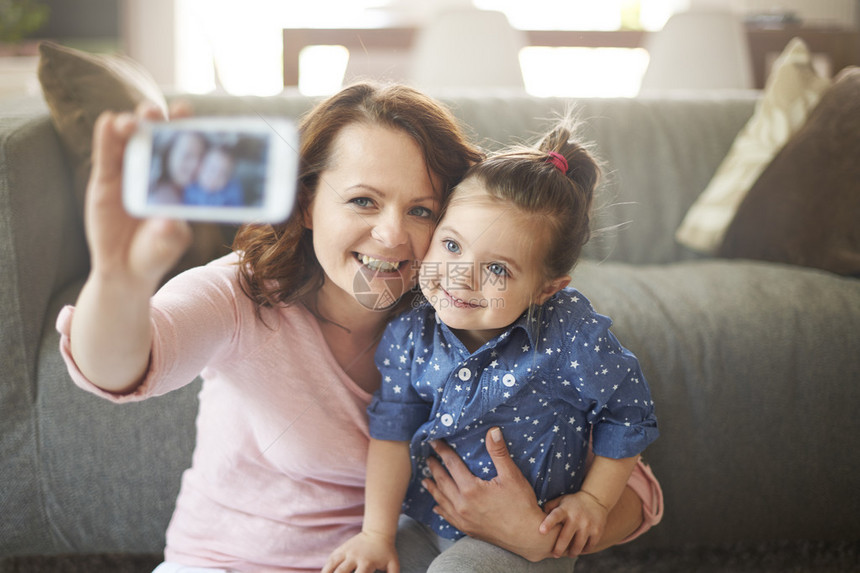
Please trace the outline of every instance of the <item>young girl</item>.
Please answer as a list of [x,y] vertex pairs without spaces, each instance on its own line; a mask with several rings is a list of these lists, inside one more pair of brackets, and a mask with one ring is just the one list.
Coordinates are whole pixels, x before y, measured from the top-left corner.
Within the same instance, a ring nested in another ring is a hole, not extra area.
[[[333,553],[326,571],[350,571],[358,566],[392,571],[397,561],[393,541],[400,509],[448,541],[464,535],[434,511],[435,504],[424,483],[431,441],[445,439],[474,474],[490,480],[496,470],[485,452],[484,435],[489,426],[503,429],[514,461],[530,481],[541,504],[575,490],[554,504],[541,526],[543,533],[560,526],[558,545],[576,554],[598,541],[609,513],[619,498],[641,452],[658,434],[650,392],[635,357],[609,332],[610,320],[596,313],[583,295],[567,287],[570,272],[589,236],[589,214],[599,170],[586,148],[570,141],[570,130],[561,126],[544,138],[536,150],[518,149],[500,153],[472,167],[452,195],[421,265],[420,286],[427,302],[391,322],[375,356],[384,379],[369,409],[371,440],[369,451],[365,517],[362,532]],[[511,570],[520,557],[469,541],[463,545],[442,540],[439,546],[448,548],[430,570],[466,571],[468,562],[483,562],[484,570]],[[571,570],[571,559],[544,561],[541,570]],[[585,464],[591,438],[596,456],[588,468]]]

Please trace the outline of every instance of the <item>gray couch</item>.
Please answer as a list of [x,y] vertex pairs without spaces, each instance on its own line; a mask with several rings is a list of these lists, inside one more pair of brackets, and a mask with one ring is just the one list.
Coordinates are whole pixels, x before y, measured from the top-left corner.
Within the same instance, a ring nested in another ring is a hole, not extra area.
[[[692,547],[724,547],[739,543],[829,543],[855,558],[860,522],[860,281],[806,268],[749,261],[708,258],[683,249],[672,236],[690,204],[703,189],[754,109],[754,94],[658,99],[589,99],[576,101],[586,137],[595,141],[607,167],[597,226],[603,229],[591,242],[572,282],[604,313],[613,317],[615,334],[639,357],[654,394],[662,436],[645,454],[663,485],[667,509],[662,524],[628,547],[647,552]],[[193,442],[197,384],[168,396],[135,405],[112,406],[73,387],[60,357],[54,323],[60,307],[74,301],[89,268],[82,223],[73,199],[70,174],[45,104],[37,97],[0,102],[0,488],[0,557],[27,555],[78,554],[159,554],[182,472],[189,462]],[[498,94],[445,98],[480,140],[490,145],[532,135],[571,102]],[[262,98],[199,96],[191,99],[199,114],[274,113],[297,116],[314,102],[296,95]]]

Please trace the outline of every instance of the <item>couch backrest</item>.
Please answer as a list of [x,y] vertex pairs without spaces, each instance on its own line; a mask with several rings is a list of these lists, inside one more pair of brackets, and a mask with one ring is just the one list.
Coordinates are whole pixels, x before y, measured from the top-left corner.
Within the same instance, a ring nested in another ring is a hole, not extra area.
[[[536,138],[560,115],[572,110],[582,123],[582,138],[595,143],[597,152],[605,161],[605,174],[598,199],[599,209],[594,227],[599,230],[585,250],[585,256],[593,259],[622,261],[637,264],[657,264],[699,257],[675,242],[674,233],[690,205],[705,188],[740,130],[752,114],[756,100],[755,92],[734,92],[728,97],[692,95],[670,98],[590,98],[586,99],[540,98],[501,92],[486,94],[470,92],[456,95],[447,94],[438,96],[467,127],[474,141],[488,149]],[[279,98],[240,98],[205,96],[190,99],[200,114],[251,113],[275,113],[295,117],[311,107],[315,99],[296,95],[286,95]]]
[[754,97],[738,95],[732,98],[701,98],[655,99],[599,98],[574,100],[554,98],[512,97],[461,97],[447,100],[457,115],[475,131],[479,140],[494,145],[510,143],[512,139],[531,138],[551,126],[556,116],[571,108],[582,124],[581,137],[596,144],[596,152],[605,162],[605,172],[598,198],[598,208],[594,227],[597,232],[584,253],[589,258],[615,260],[638,264],[657,264],[697,257],[674,241],[674,232],[690,205],[706,186],[737,134],[752,114],[755,102]]

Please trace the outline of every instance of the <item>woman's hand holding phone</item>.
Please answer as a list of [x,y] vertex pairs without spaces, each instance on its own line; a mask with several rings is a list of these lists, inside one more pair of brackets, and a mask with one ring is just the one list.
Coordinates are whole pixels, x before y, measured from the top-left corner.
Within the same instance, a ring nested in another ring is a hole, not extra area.
[[[131,289],[144,288],[151,295],[166,272],[176,264],[191,242],[191,230],[185,221],[170,219],[138,219],[128,214],[123,204],[123,161],[125,148],[141,120],[154,121],[164,120],[159,109],[152,105],[142,104],[135,114],[104,112],[97,122],[94,133],[92,171],[86,197],[85,223],[91,256],[92,272],[107,280],[127,280]],[[170,110],[173,117],[188,117],[191,110],[183,104]]]

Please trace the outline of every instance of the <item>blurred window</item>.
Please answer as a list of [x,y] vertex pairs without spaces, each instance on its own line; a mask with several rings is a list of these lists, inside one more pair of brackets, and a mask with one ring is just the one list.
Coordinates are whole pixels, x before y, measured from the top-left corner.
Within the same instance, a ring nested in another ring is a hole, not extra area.
[[[389,25],[395,21],[415,21],[428,15],[435,3],[422,0],[244,0],[238,10],[236,2],[225,0],[176,0],[177,30],[177,89],[194,93],[206,93],[217,89],[234,95],[272,95],[283,90],[283,55],[282,30],[289,27],[303,28],[373,27]],[[649,57],[642,49],[527,47],[520,57],[527,92],[541,96],[631,96],[636,94]],[[625,28],[659,29],[674,11],[688,7],[690,0],[599,0],[473,0],[477,8],[503,11],[515,27],[524,29],[613,30]],[[324,95],[340,89],[349,56],[345,48],[334,46],[307,47],[301,54],[299,90],[310,95]],[[575,74],[557,72],[561,69],[576,70]]]

